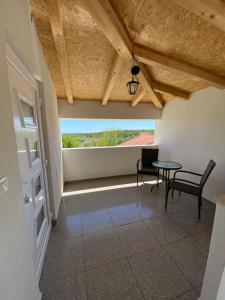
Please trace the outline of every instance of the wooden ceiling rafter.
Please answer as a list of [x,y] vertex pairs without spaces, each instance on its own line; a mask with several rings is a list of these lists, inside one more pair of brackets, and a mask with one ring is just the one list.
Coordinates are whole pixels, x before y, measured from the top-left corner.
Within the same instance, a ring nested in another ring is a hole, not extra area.
[[134,107],[140,102],[145,94],[145,91],[141,86],[133,97],[132,96],[131,102],[131,106]]
[[181,90],[183,89],[176,88],[176,87],[161,83],[161,82],[154,81],[152,82],[154,90],[160,93],[165,94],[174,95],[172,96],[178,97],[183,100],[188,100],[190,96],[191,93],[187,91]]
[[[131,106],[152,101],[161,109],[165,101],[170,101],[174,98],[189,99],[191,93],[210,86],[225,88],[224,57],[223,51],[225,43],[224,33],[225,29],[225,2],[220,0],[177,0],[161,2],[154,0],[145,1],[137,18],[133,18],[132,12],[139,7],[138,0],[128,4],[119,0],[30,0],[32,12],[47,61],[56,88],[57,96],[68,100],[72,103],[74,94],[85,100],[97,100],[105,106],[110,101],[129,101]],[[138,76],[141,84],[138,89],[137,94],[133,98],[128,97],[125,87],[132,55],[134,55],[142,71]],[[85,71],[90,64],[90,76],[94,76],[94,71],[98,70],[101,78],[96,85],[89,89],[87,83],[88,75]],[[168,30],[168,40],[162,41],[165,36],[160,25],[164,17],[168,22],[164,25]],[[81,77],[73,80],[76,76],[78,61],[82,70]],[[102,46],[98,64],[94,64],[97,53],[97,48]],[[99,32],[99,28],[113,46],[112,49],[106,40]],[[155,26],[155,34],[151,34],[151,24]],[[157,18],[161,11],[163,17]],[[73,19],[78,12],[77,18],[73,22]],[[130,35],[135,36],[135,43]],[[117,53],[113,62],[112,56]],[[109,60],[112,64],[110,68],[108,64]],[[87,44],[84,37],[88,39]],[[207,31],[207,38],[204,36]],[[154,5],[154,10],[150,9]],[[179,35],[175,35],[177,30]]]
[[169,57],[163,54],[146,47],[139,45],[135,44],[133,47],[133,52],[135,56],[141,62],[147,65],[157,65],[161,68],[163,68],[173,72],[180,72],[185,73],[195,78],[200,79],[206,81],[212,85],[217,87],[220,88],[224,88],[225,86],[225,78],[215,74],[213,74],[202,69],[198,67],[196,67]]
[[[101,1],[103,0],[85,0],[84,2],[92,16],[100,27],[102,31],[106,37],[118,53],[120,55],[124,55],[129,58],[132,59],[133,56],[132,51],[133,46],[132,42],[125,29],[121,23],[116,13],[107,0]],[[162,109],[163,107],[163,102],[161,97],[159,93],[155,92],[152,86],[151,78],[146,69],[142,64],[141,71],[139,76],[141,79],[141,83],[144,89],[148,91],[151,96],[152,101],[156,107]]]
[[124,57],[123,56],[116,53],[116,55],[112,66],[107,79],[103,96],[102,103],[103,106],[107,105],[111,93],[115,83],[115,81],[120,71],[124,61]]
[[156,92],[155,91],[153,88],[153,83],[150,75],[144,64],[139,63],[140,70],[139,77],[140,78],[142,83],[143,89],[145,89],[148,94],[150,95],[151,99],[157,108],[163,108],[163,101],[160,94]]
[[62,77],[68,101],[72,105],[74,100],[73,98],[72,85],[72,81],[69,66],[68,58],[65,41],[61,14],[60,7],[60,0],[46,0],[48,15],[54,40],[58,59],[59,64]]
[[176,3],[191,12],[203,19],[205,20],[222,31],[225,32],[225,4],[223,1],[219,0],[172,0]]

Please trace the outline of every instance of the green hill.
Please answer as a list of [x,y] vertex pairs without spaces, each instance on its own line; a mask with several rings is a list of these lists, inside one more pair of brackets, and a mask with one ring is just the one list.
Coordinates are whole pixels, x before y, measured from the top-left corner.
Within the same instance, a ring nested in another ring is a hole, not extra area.
[[114,146],[118,145],[137,136],[142,132],[147,132],[153,134],[154,134],[154,130],[113,130],[107,131],[109,130],[100,132],[92,133],[80,133],[66,134],[62,134],[62,140],[63,148],[72,148],[91,147],[95,147]]

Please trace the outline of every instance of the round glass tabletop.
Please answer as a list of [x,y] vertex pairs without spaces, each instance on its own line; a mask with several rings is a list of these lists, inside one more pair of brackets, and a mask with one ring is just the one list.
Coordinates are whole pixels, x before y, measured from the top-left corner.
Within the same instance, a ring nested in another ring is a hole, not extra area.
[[173,170],[177,170],[182,168],[182,164],[176,162],[168,161],[155,161],[151,164],[155,167],[161,169]]

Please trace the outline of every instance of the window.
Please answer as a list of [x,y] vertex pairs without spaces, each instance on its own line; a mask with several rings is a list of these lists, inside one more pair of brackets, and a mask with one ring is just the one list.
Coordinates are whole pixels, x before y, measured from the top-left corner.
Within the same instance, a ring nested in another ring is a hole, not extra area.
[[36,126],[34,116],[33,107],[27,103],[22,100],[21,101],[21,107],[23,115],[23,121],[25,126],[32,127]]
[[37,197],[41,190],[41,176],[40,175],[35,179],[34,183],[34,187],[35,197]]
[[36,140],[35,142],[31,142],[29,143],[29,147],[31,162],[32,162],[38,158],[38,143]]
[[72,148],[95,147],[130,146],[145,145],[149,145],[154,144],[154,136],[155,122],[152,120],[94,120],[90,119],[82,120],[66,120],[62,119],[61,124],[62,140],[63,148]]

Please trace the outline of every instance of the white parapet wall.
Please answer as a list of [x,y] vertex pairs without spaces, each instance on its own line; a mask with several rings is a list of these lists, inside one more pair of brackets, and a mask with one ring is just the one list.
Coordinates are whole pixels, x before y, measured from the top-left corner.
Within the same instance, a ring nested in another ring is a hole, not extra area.
[[64,182],[86,179],[105,177],[111,176],[131,174],[136,174],[136,163],[139,158],[141,158],[141,148],[157,148],[157,145],[152,145],[150,146],[138,146],[116,147],[109,147],[87,148],[73,148],[63,149]]

